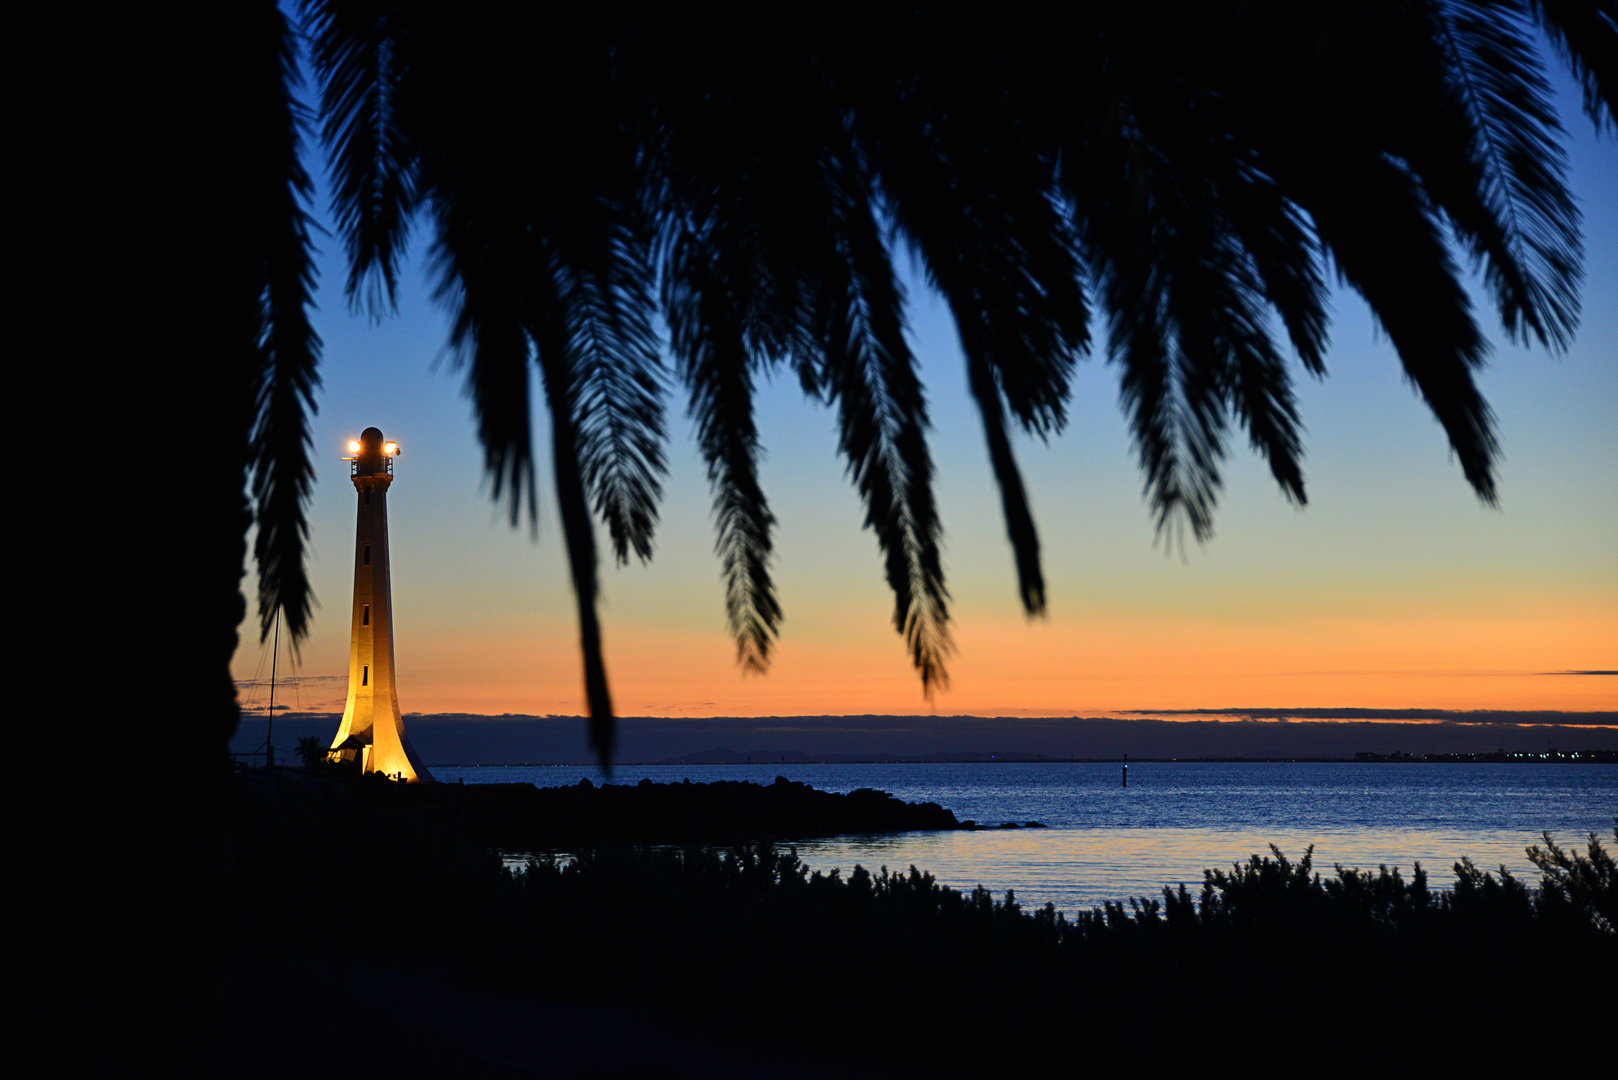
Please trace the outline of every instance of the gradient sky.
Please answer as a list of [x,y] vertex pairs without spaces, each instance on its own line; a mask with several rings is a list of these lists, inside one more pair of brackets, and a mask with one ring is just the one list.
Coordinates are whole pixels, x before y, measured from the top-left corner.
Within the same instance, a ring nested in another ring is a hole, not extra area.
[[[679,393],[670,396],[670,469],[653,563],[605,570],[603,617],[608,673],[620,714],[668,716],[857,713],[1100,714],[1127,709],[1314,707],[1609,710],[1618,707],[1618,675],[1569,673],[1618,669],[1618,145],[1597,138],[1564,85],[1573,186],[1584,214],[1587,251],[1583,322],[1575,345],[1561,358],[1507,345],[1487,304],[1478,304],[1496,352],[1480,382],[1500,421],[1499,508],[1480,505],[1358,297],[1337,293],[1326,380],[1296,372],[1306,436],[1309,507],[1288,505],[1258,458],[1234,438],[1213,540],[1167,551],[1155,538],[1119,405],[1116,372],[1098,356],[1079,369],[1068,431],[1047,445],[1023,438],[1018,448],[1043,544],[1050,617],[1022,618],[996,493],[952,324],[944,305],[912,283],[911,334],[928,392],[956,642],[950,689],[927,701],[895,631],[876,546],[836,451],[833,413],[803,399],[790,373],[779,373],[759,394],[764,487],[780,523],[775,570],[786,622],[771,673],[744,677],[727,636],[705,476]],[[313,633],[278,701],[307,710],[341,710],[345,689],[355,494],[340,458],[346,441],[373,424],[404,446],[390,500],[399,697],[405,712],[578,714],[584,708],[573,602],[548,483],[536,543],[489,500],[461,376],[444,350],[447,320],[433,301],[418,233],[395,317],[376,325],[345,305],[340,243],[323,237],[316,325],[326,344],[314,438],[320,474],[313,494],[311,571],[319,603]],[[244,685],[269,673],[251,613],[233,667]],[[244,686],[244,705],[262,701],[261,690]]]

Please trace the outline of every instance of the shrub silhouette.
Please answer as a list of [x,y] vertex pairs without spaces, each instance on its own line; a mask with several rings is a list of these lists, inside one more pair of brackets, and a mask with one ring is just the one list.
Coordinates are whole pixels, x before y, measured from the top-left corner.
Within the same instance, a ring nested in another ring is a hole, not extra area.
[[[1545,846],[1532,845],[1527,850],[1527,856],[1543,874],[1538,903],[1541,916],[1568,919],[1577,924],[1587,921],[1610,933],[1618,931],[1618,868],[1612,854],[1605,851],[1594,833],[1589,835],[1586,856],[1566,852],[1554,843],[1548,831],[1542,834]],[[1615,819],[1614,838],[1618,845],[1618,819]]]
[[316,736],[304,736],[296,743],[296,753],[304,768],[313,775],[323,775],[327,772],[330,761],[326,744]]
[[634,1003],[759,1037],[790,1025],[795,1048],[811,1058],[856,1059],[899,1075],[991,1069],[1012,1075],[1147,1061],[1205,1065],[1211,1049],[1246,1031],[1289,1053],[1372,1036],[1379,1051],[1435,1054],[1459,1045],[1495,1047],[1503,1032],[1602,1024],[1616,1002],[1611,980],[1579,982],[1571,973],[1618,970],[1618,935],[1612,925],[1613,857],[1594,836],[1583,853],[1545,842],[1530,853],[1542,876],[1537,886],[1460,861],[1452,887],[1435,890],[1423,869],[1315,872],[1312,849],[1294,862],[1277,849],[1226,870],[1207,870],[1199,893],[1181,887],[1069,914],[1048,905],[1027,912],[1012,893],[950,889],[919,868],[810,872],[792,849],[763,842],[730,846],[596,847],[565,857],[537,855],[516,871],[429,820],[389,814],[405,805],[336,798],[278,807],[278,817],[243,807],[243,872],[235,905],[242,926],[256,927],[249,947],[314,961],[333,970],[364,957],[362,944],[330,930],[331,911],[367,911],[366,940],[409,940],[418,962],[505,993],[549,1001]]

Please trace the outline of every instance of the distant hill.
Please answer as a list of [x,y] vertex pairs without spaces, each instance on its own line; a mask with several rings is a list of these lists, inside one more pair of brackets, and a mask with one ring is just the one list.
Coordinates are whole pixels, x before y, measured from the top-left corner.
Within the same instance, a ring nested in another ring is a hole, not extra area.
[[[1354,758],[1356,754],[1463,754],[1495,751],[1618,750],[1618,712],[1584,713],[1521,712],[1453,713],[1421,709],[1423,723],[1395,712],[1383,720],[1363,718],[1365,710],[1249,710],[1216,718],[1199,713],[1195,719],[1050,717],[820,716],[731,718],[622,718],[617,759],[625,763],[777,763],[881,761],[953,761],[1150,758]],[[405,721],[413,743],[427,765],[573,764],[592,762],[582,718],[564,716],[412,714]],[[278,714],[275,743],[288,753],[302,736],[330,739],[339,721],[335,714]],[[251,752],[264,741],[265,720],[246,717],[231,747],[238,752]],[[1355,719],[1322,719],[1321,713],[1355,715]]]

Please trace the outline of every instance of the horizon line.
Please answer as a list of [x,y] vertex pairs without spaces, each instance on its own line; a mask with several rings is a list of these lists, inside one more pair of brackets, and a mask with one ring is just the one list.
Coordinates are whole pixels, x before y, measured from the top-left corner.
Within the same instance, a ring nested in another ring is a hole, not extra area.
[[[1524,710],[1480,709],[1466,710],[1419,708],[1376,709],[1359,707],[1253,708],[1221,708],[1112,710],[1097,716],[1074,713],[954,713],[813,713],[719,714],[692,716],[624,714],[615,717],[619,721],[661,721],[681,723],[748,720],[873,719],[937,722],[966,721],[1077,721],[1129,723],[1153,721],[1183,723],[1230,718],[1238,722],[1275,723],[1344,723],[1348,722],[1506,724],[1618,727],[1618,710]],[[458,711],[450,712],[407,712],[403,715],[419,719],[536,720],[576,721],[589,719],[583,714],[555,713],[483,713]],[[340,710],[299,709],[277,705],[275,712],[278,717],[339,717]],[[264,713],[242,711],[241,720],[264,719]]]

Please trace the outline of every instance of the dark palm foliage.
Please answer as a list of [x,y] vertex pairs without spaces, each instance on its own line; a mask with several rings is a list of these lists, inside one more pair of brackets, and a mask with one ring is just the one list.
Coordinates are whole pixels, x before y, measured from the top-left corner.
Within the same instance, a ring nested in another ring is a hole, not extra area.
[[[0,229],[5,275],[0,287],[0,350],[10,389],[4,432],[10,505],[36,509],[9,518],[10,669],[20,674],[6,716],[16,758],[44,765],[13,777],[15,805],[28,807],[32,824],[12,840],[22,872],[21,919],[33,925],[73,925],[75,934],[17,952],[19,977],[37,988],[21,1027],[52,1031],[64,1023],[70,985],[74,1009],[108,1017],[107,1045],[126,1057],[164,1046],[206,1068],[208,1031],[221,1021],[215,948],[225,907],[219,858],[229,816],[226,744],[238,717],[230,664],[242,618],[245,541],[256,501],[262,611],[283,605],[289,630],[306,624],[303,506],[310,482],[307,431],[318,346],[307,317],[311,265],[292,75],[298,40],[274,0],[222,4],[159,0],[142,5],[40,5],[8,9],[0,44],[0,196],[9,210]],[[100,851],[93,867],[75,854]]]
[[272,53],[280,78],[263,81],[277,93],[264,93],[259,103],[264,113],[256,122],[265,134],[267,166],[257,178],[262,191],[254,191],[261,209],[257,250],[262,252],[260,314],[254,370],[254,422],[251,434],[252,473],[258,525],[253,552],[259,569],[258,604],[261,637],[268,634],[280,609],[295,647],[307,633],[313,599],[303,560],[308,528],[304,510],[314,479],[308,417],[316,411],[314,394],[321,341],[309,322],[309,310],[314,284],[307,206],[311,183],[301,161],[302,134],[308,120],[295,98],[296,42],[278,11],[273,21],[279,46]]
[[[13,20],[0,51],[5,200],[15,208],[0,236],[10,270],[1,293],[8,370],[33,370],[10,430],[18,448],[51,446],[49,467],[18,468],[18,499],[52,507],[50,528],[22,530],[19,563],[35,567],[23,589],[28,645],[16,662],[36,677],[18,715],[60,714],[112,773],[138,775],[195,753],[217,765],[236,717],[229,664],[241,615],[241,545],[255,517],[261,615],[267,631],[280,607],[295,641],[306,631],[311,600],[305,568],[305,504],[312,480],[308,431],[320,347],[307,312],[313,280],[301,138],[306,121],[295,102],[298,36],[273,0],[227,6],[172,2],[99,12],[94,20],[46,6]],[[68,707],[59,694],[88,676],[57,643],[74,635],[91,612],[107,612],[128,633],[93,666],[109,690]],[[149,752],[168,732],[187,749]],[[100,704],[110,693],[139,704],[110,711]],[[94,498],[85,497],[84,481],[112,477]]]
[[[992,20],[960,20],[952,9],[817,4],[703,12],[627,2],[566,8],[409,0],[309,0],[305,8],[334,174],[336,219],[351,258],[350,296],[374,308],[389,306],[409,225],[428,222],[441,298],[450,306],[494,486],[515,517],[537,505],[528,389],[537,366],[553,434],[553,475],[579,601],[589,701],[598,751],[610,753],[611,709],[595,617],[597,519],[619,560],[650,557],[662,466],[664,372],[655,327],[662,317],[711,481],[730,624],[744,666],[764,669],[782,616],[769,575],[774,521],[759,483],[760,438],[751,413],[755,380],[784,365],[839,416],[841,448],[884,556],[895,618],[926,689],[943,683],[950,642],[923,390],[907,342],[894,251],[907,249],[954,314],[1001,499],[1027,613],[1045,608],[1037,533],[1013,452],[1013,428],[1046,437],[1064,428],[1072,368],[1098,338],[1120,370],[1122,396],[1158,525],[1208,537],[1231,425],[1243,428],[1289,499],[1306,500],[1289,352],[1313,375],[1324,371],[1330,274],[1365,298],[1481,498],[1494,499],[1495,429],[1472,376],[1488,353],[1455,261],[1461,253],[1481,272],[1508,336],[1562,349],[1577,324],[1581,242],[1535,32],[1579,78],[1591,119],[1610,130],[1618,81],[1618,4],[1528,0],[1074,5],[1058,15],[997,11]],[[304,595],[291,578],[266,587],[286,605]]]

